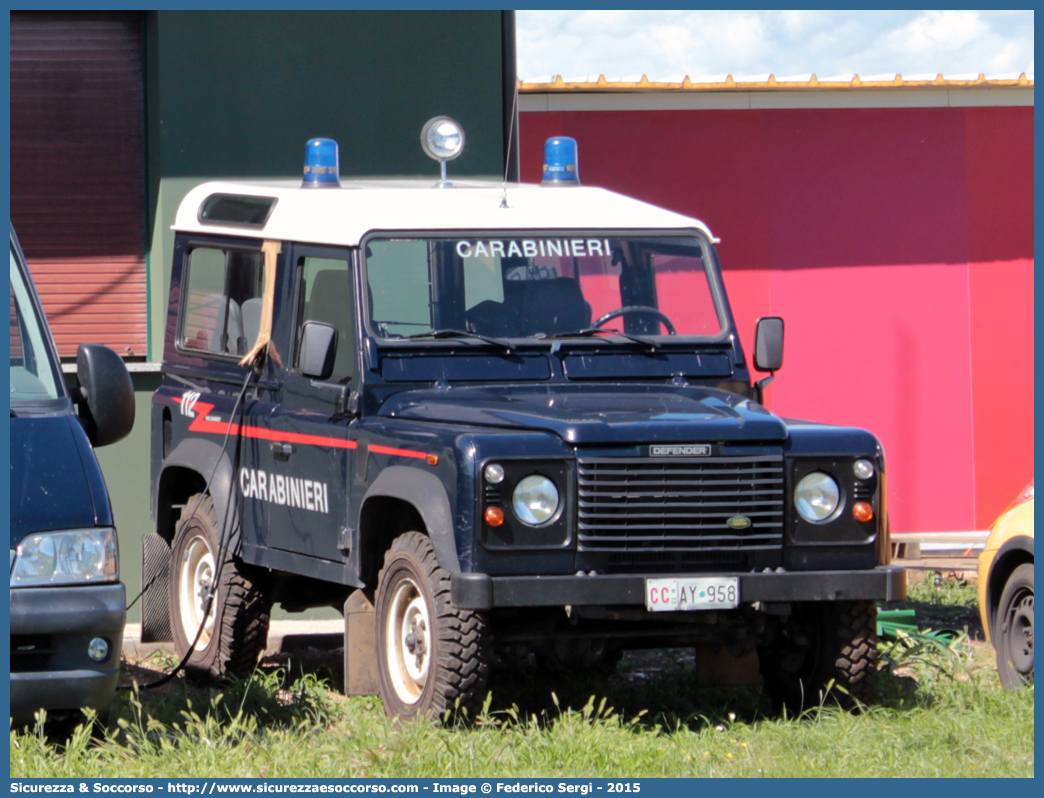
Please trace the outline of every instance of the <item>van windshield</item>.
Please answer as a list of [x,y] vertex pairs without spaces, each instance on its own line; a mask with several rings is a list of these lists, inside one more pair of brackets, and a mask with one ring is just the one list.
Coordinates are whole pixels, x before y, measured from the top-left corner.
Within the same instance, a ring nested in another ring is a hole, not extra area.
[[712,286],[706,242],[695,237],[538,236],[523,234],[485,237],[369,240],[366,250],[371,332],[384,339],[421,337],[451,330],[504,339],[546,339],[596,329],[665,340],[669,335],[718,339],[724,331],[724,316]]
[[41,324],[31,299],[31,289],[19,265],[17,253],[12,244],[10,259],[10,400],[11,404],[59,399],[60,395],[57,368],[52,358],[53,352],[47,341],[45,328]]

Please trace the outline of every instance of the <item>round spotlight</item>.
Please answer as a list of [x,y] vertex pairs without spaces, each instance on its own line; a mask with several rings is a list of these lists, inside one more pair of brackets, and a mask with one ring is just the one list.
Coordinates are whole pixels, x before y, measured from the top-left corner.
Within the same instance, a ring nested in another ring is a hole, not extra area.
[[505,475],[504,468],[498,464],[490,464],[485,468],[484,475],[486,481],[491,484],[499,484],[504,481]]
[[814,472],[807,475],[800,480],[794,492],[794,502],[799,513],[805,520],[815,523],[826,521],[837,511],[840,501],[840,490],[836,481],[827,474],[820,472]]
[[93,638],[90,642],[88,648],[88,655],[94,661],[99,663],[105,661],[109,655],[109,644],[104,638]]
[[444,162],[455,159],[462,153],[465,142],[465,135],[461,126],[454,120],[445,116],[438,116],[429,120],[424,126],[421,133],[421,140],[422,148],[429,157],[437,161]]
[[870,479],[874,474],[874,465],[868,460],[862,459],[857,461],[853,465],[853,471],[856,477],[863,480]]

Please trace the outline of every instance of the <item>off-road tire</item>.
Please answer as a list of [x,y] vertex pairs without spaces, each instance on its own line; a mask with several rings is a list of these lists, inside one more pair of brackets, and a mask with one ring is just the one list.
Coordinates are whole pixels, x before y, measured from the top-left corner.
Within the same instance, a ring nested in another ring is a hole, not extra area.
[[876,605],[868,601],[796,603],[793,613],[770,644],[759,650],[759,664],[765,688],[777,712],[785,709],[792,716],[823,703],[835,703],[847,709],[856,709],[873,701],[878,658],[876,623],[877,614]]
[[[482,613],[454,607],[451,601],[450,574],[439,565],[430,538],[418,532],[408,532],[395,539],[385,555],[375,595],[375,639],[379,689],[388,716],[404,718],[432,717],[440,720],[459,716],[475,719],[485,697],[492,657],[492,650],[486,618]],[[390,629],[403,627],[393,619],[405,597],[411,599],[410,605],[432,621],[424,639],[428,660],[424,680],[411,680],[395,653],[406,654],[404,647],[396,650],[400,638]],[[403,697],[406,688],[415,689],[417,694]]]
[[998,607],[994,627],[994,643],[996,652],[998,673],[1003,687],[1011,689],[1034,684],[1033,629],[1034,586],[1034,567],[1032,563],[1023,563],[1014,570],[1005,584]]
[[218,587],[208,618],[212,616],[212,631],[201,634],[195,649],[186,664],[186,675],[197,679],[208,680],[229,676],[245,676],[253,671],[266,648],[271,604],[262,590],[238,564],[227,546],[222,561],[218,561],[221,543],[220,525],[210,495],[196,494],[190,498],[182,510],[171,548],[171,565],[168,583],[171,627],[177,658],[184,658],[199,631],[198,623],[186,624],[185,619],[192,614],[182,606],[182,582],[190,551],[208,549],[218,576]]

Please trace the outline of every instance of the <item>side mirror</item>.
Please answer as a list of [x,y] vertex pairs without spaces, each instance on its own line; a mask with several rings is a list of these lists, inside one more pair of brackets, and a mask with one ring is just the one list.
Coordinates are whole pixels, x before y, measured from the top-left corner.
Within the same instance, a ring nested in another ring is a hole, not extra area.
[[302,327],[301,342],[298,357],[298,369],[305,376],[313,379],[326,380],[332,375],[335,362],[338,332],[337,328],[330,324],[316,321],[306,321]]
[[98,447],[114,443],[126,437],[133,427],[135,416],[135,405],[132,381],[123,360],[116,352],[100,344],[80,344],[77,353],[77,374],[80,395],[77,401],[80,419],[93,446]]
[[781,368],[783,360],[784,323],[781,317],[761,317],[756,323],[754,360],[755,368],[760,371],[775,372]]

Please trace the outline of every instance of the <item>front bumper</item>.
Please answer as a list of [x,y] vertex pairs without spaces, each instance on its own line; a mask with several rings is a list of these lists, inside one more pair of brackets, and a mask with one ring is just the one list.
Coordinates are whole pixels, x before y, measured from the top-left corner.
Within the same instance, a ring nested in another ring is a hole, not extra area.
[[[645,605],[645,575],[503,576],[469,573],[453,573],[451,579],[451,595],[454,606],[462,609],[485,610],[500,608],[563,606],[608,606]],[[857,600],[896,601],[906,597],[906,577],[904,568],[893,566],[879,566],[870,570],[745,573],[737,574],[649,574],[656,578],[666,577],[679,578],[719,575],[738,576],[740,580],[740,599],[742,603]]]
[[[51,716],[88,707],[103,713],[112,701],[118,679],[126,612],[125,588],[121,582],[101,585],[18,588],[10,590],[11,660],[11,716],[16,723],[32,723],[34,712],[45,708]],[[87,653],[90,640],[99,636],[109,643],[109,656],[101,663],[93,661]]]

